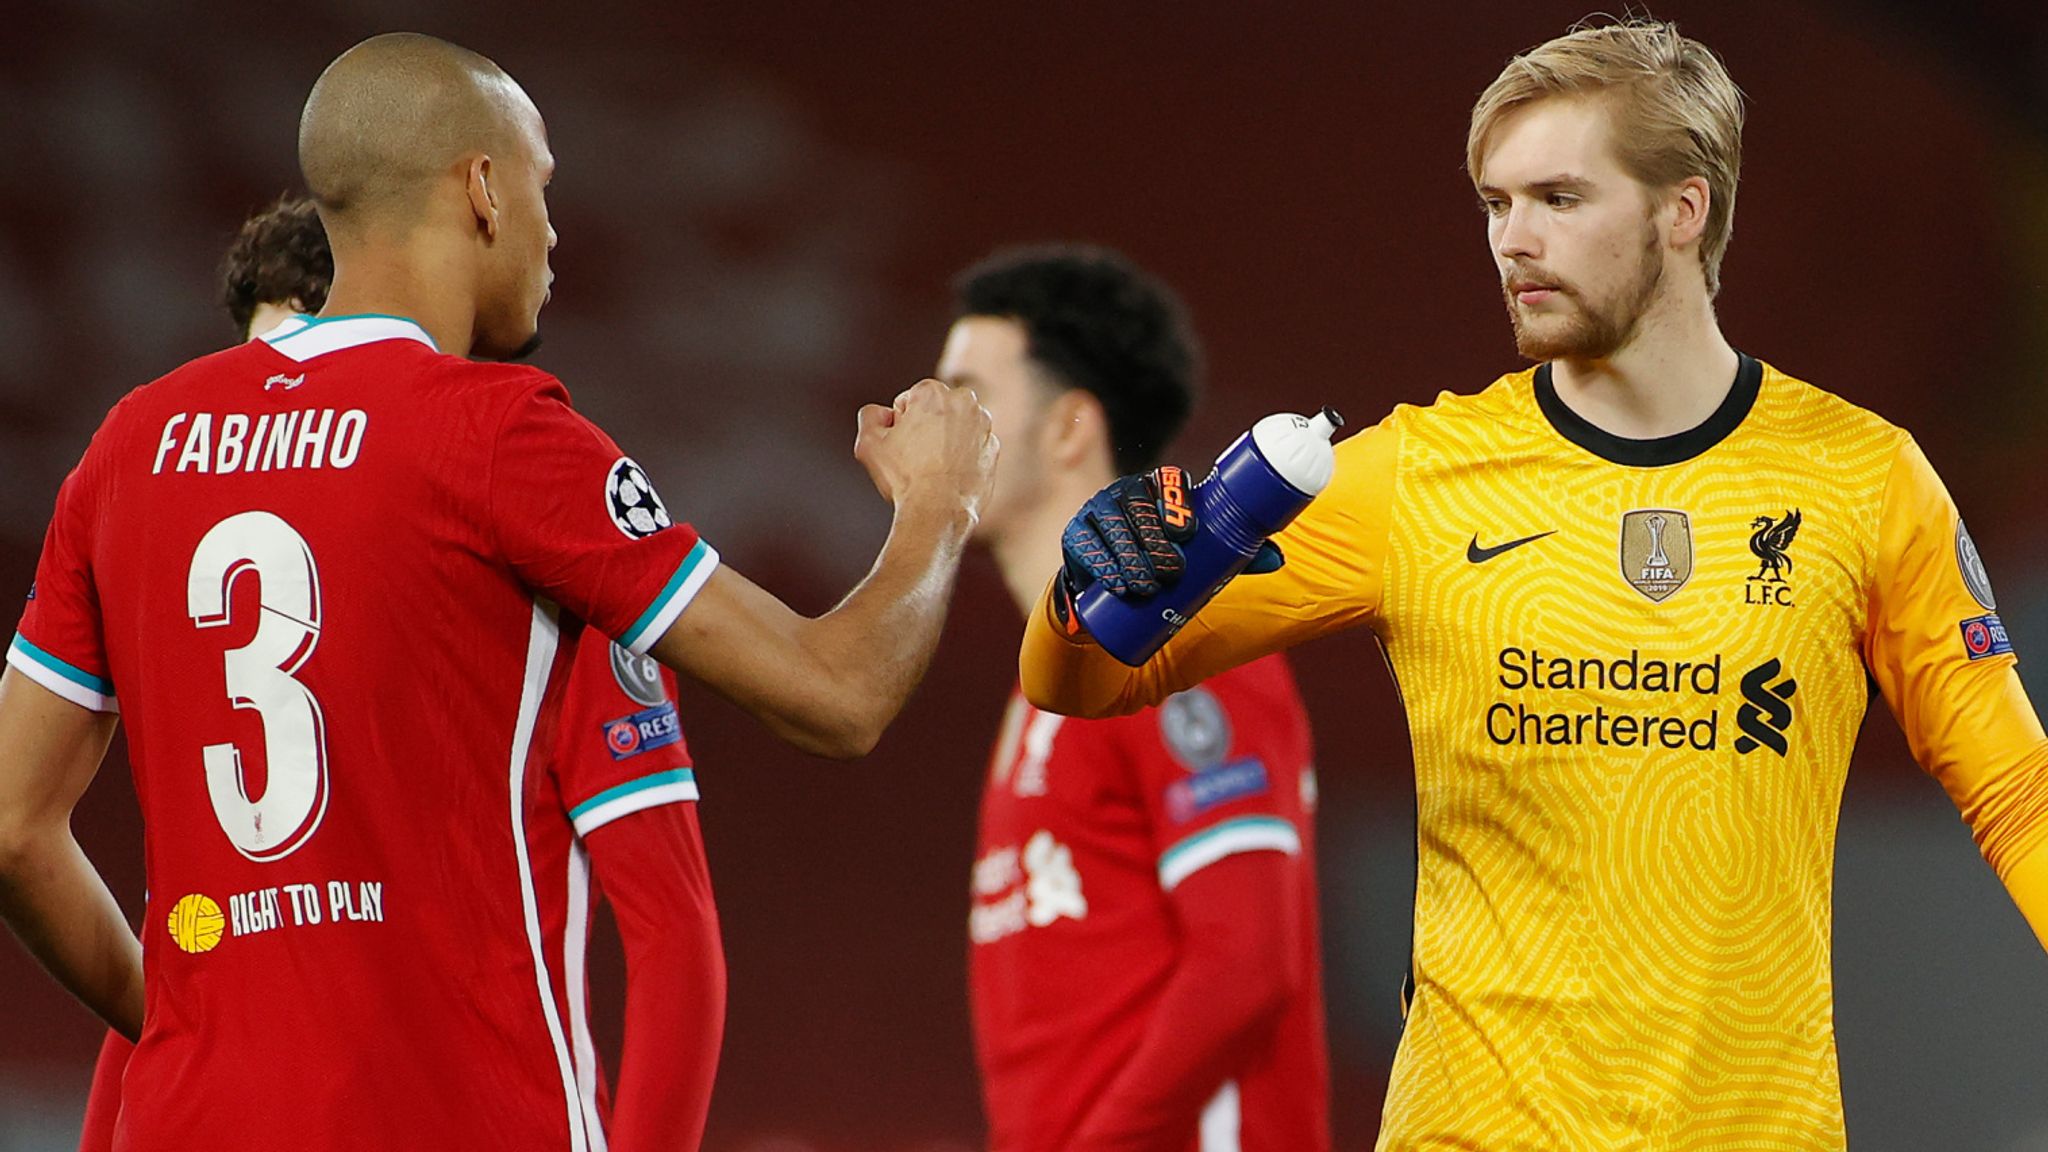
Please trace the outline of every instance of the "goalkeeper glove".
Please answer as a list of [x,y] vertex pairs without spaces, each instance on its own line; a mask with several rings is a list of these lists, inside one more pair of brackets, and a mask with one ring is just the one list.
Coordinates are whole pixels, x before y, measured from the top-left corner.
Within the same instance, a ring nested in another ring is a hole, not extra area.
[[[1186,569],[1186,558],[1181,546],[1194,538],[1199,527],[1186,472],[1169,464],[1147,473],[1121,476],[1089,499],[1067,524],[1062,535],[1063,562],[1054,595],[1054,609],[1065,632],[1072,634],[1080,630],[1074,606],[1079,595],[1098,581],[1120,599],[1146,599],[1176,584]],[[1244,571],[1255,574],[1277,570],[1285,562],[1278,546],[1267,540]]]

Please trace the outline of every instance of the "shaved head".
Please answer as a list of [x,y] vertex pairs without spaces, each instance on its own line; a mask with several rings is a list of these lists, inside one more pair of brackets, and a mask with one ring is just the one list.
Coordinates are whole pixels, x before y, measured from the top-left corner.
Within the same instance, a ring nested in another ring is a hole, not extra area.
[[503,156],[534,143],[524,137],[538,130],[539,116],[528,96],[497,64],[477,53],[424,34],[390,33],[365,40],[334,61],[317,81],[304,106],[299,133],[299,157],[306,185],[330,226],[352,231],[369,224],[405,222],[438,180],[453,174],[465,158],[478,152]]
[[378,35],[351,48],[325,69],[307,98],[300,124],[299,153],[303,176],[331,241],[335,274],[329,309],[404,315],[423,322],[442,347],[481,357],[510,359],[537,346],[539,317],[552,281],[548,257],[557,240],[547,210],[546,189],[555,167],[540,114],[525,92],[495,62],[469,50],[423,34]]

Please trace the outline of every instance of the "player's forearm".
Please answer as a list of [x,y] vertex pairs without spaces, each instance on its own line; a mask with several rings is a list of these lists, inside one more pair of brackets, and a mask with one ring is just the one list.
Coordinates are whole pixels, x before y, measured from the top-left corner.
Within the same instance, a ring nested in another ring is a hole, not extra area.
[[724,969],[716,934],[693,934],[682,930],[669,932],[664,939],[629,946],[625,1037],[609,1145],[620,1152],[690,1152],[700,1146],[721,1046],[725,997]]
[[128,1039],[139,1037],[143,1012],[140,945],[108,889],[66,828],[15,829],[0,838],[0,914],[40,963],[70,991]]
[[1174,894],[1176,909],[1183,909],[1183,952],[1150,1018],[1137,1051],[1086,1117],[1068,1152],[1183,1152],[1196,1129],[1204,1108],[1246,1058],[1247,1050],[1277,1025],[1306,979],[1296,949],[1295,901],[1289,889],[1288,858],[1272,853],[1253,853],[1222,861],[1188,879]]
[[635,813],[594,830],[586,840],[601,889],[611,901],[625,951],[627,980],[625,1036],[611,1126],[611,1147],[623,1152],[696,1149],[701,1138],[722,1038],[726,977],[718,919],[701,842],[684,805],[670,804]]
[[974,524],[972,514],[956,501],[907,498],[899,502],[889,538],[869,574],[834,610],[807,624],[805,642],[822,671],[818,686],[828,693],[826,715],[838,722],[833,751],[865,755],[900,711],[927,669],[941,631],[964,550]]
[[1084,636],[1068,635],[1059,624],[1051,606],[1052,586],[1051,582],[1029,616],[1018,663],[1023,694],[1035,707],[1070,716],[1092,718],[1128,714],[1154,702],[1143,670],[1126,666]]
[[2004,877],[2004,882],[2011,896],[2034,931],[2044,948],[2048,948],[2048,846],[2037,850],[2013,864]]

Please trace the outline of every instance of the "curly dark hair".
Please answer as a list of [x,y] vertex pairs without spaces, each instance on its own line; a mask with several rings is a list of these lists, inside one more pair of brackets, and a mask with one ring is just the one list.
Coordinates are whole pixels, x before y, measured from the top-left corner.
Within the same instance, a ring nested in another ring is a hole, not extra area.
[[223,301],[238,330],[246,336],[256,308],[262,304],[292,304],[301,311],[316,312],[324,305],[333,275],[333,261],[325,230],[311,199],[289,194],[249,218],[241,228],[222,265]]
[[1190,415],[1199,391],[1201,353],[1183,306],[1170,288],[1113,250],[1081,245],[1044,245],[1000,251],[963,272],[954,282],[955,317],[984,316],[1013,319],[1025,329],[1029,357],[1055,381],[1093,394],[1106,412],[1117,470],[1127,474],[1152,468]]

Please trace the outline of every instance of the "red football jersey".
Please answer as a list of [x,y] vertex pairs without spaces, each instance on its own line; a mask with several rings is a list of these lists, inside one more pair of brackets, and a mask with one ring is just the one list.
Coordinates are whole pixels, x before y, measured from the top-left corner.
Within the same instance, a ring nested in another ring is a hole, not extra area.
[[1244,1051],[1233,1076],[1218,1087],[1186,1147],[1203,1152],[1315,1152],[1328,1148],[1327,1079],[1313,856],[1314,781],[1308,721],[1286,662],[1275,655],[1237,668],[1141,713],[1107,720],[1081,720],[1037,710],[1015,693],[986,780],[969,921],[972,1015],[995,1152],[1052,1152],[1063,1147],[1136,1049],[1177,957],[1178,932],[1168,893],[1191,874],[1235,853],[1272,851],[1288,856],[1302,913],[1298,946],[1308,978],[1269,1041]]
[[[675,675],[648,656],[636,656],[588,629],[577,644],[562,704],[555,751],[534,795],[528,831],[544,938],[561,958],[556,993],[559,1010],[567,1020],[579,1091],[593,1150],[602,1149],[609,1126],[608,1088],[589,1033],[585,956],[591,913],[601,896],[593,881],[581,834],[655,804],[687,802],[686,825],[697,849],[688,857],[700,871],[697,885],[710,888],[694,803],[698,797],[692,760],[674,714]],[[129,1044],[111,1032],[96,1067],[79,1152],[112,1152]],[[706,907],[699,930],[716,934],[715,910]],[[720,1022],[706,1019],[704,1045],[715,1045]]]
[[[581,620],[644,655],[716,569],[716,553],[668,515],[639,468],[571,407],[560,384],[539,370],[443,357],[413,322],[384,316],[292,320],[259,340],[202,358],[130,394],[111,412],[62,490],[9,664],[85,707],[123,711],[145,830],[145,1027],[124,1081],[121,1146],[137,1149],[448,1147],[592,1150],[596,1084],[564,978],[579,953],[568,942],[589,898],[562,808],[581,831],[643,805],[695,795],[682,770],[627,757],[607,771],[547,774]],[[632,712],[613,736],[622,752],[669,740],[675,720]]]

